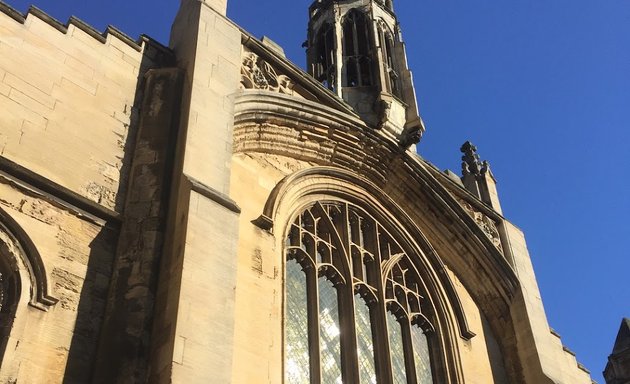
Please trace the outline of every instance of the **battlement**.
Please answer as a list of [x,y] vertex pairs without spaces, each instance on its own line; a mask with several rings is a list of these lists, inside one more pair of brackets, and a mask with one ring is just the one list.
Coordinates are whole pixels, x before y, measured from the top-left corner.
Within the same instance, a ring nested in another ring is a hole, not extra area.
[[84,32],[95,40],[103,44],[106,44],[109,36],[119,40],[140,53],[146,43],[157,49],[170,53],[170,49],[148,36],[143,34],[138,39],[134,39],[122,31],[112,25],[108,25],[105,31],[101,32],[94,27],[72,15],[65,24],[35,6],[30,6],[25,15],[8,4],[0,0],[0,11],[21,24],[24,24],[29,16],[35,17],[45,22],[63,34],[67,34],[70,28],[74,27]]
[[36,7],[30,7],[25,15],[0,0],[0,110],[9,111],[0,117],[0,156],[5,158],[108,209],[119,209],[118,193],[124,189],[125,178],[124,163],[128,138],[133,138],[138,107],[138,90],[147,69],[174,65],[174,55],[169,48],[144,35],[135,40],[110,25],[103,33],[73,16],[64,24]]

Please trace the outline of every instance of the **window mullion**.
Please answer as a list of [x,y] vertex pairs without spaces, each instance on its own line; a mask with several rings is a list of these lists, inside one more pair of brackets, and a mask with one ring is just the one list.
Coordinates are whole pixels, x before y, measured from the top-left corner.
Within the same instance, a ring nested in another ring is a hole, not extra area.
[[319,307],[318,293],[317,274],[317,268],[310,268],[306,271],[308,310],[308,334],[309,342],[310,364],[310,378],[311,384],[321,384],[320,342]]
[[374,328],[375,341],[374,339],[375,346],[380,346],[375,349],[375,360],[378,383],[387,384],[393,383],[392,369],[391,364],[387,321],[386,320],[386,310],[384,300],[376,304],[377,310],[372,311],[372,325]]
[[376,287],[378,294],[378,298],[379,302],[375,305],[376,310],[372,314],[373,318],[372,326],[375,327],[375,345],[381,346],[375,349],[375,360],[378,379],[378,383],[389,384],[393,383],[392,369],[391,365],[390,356],[389,340],[386,316],[386,298],[383,273],[381,267],[383,259],[380,246],[381,242],[380,236],[379,225],[375,224],[373,229],[375,238],[375,249],[374,254],[376,263],[375,274]]
[[401,322],[402,327],[403,345],[405,360],[405,366],[407,374],[407,380],[408,384],[417,384],[417,377],[415,368],[415,364],[413,347],[411,339],[411,334],[410,323],[408,319],[405,321]]
[[357,86],[363,85],[361,81],[362,77],[360,65],[361,57],[358,34],[357,22],[358,17],[354,17],[352,26],[353,28],[353,42],[354,48],[353,52],[354,56],[354,65],[356,69],[357,77]]
[[[299,262],[305,274],[305,285],[296,286],[296,280],[291,280],[291,303],[307,303],[291,307],[291,324],[306,324],[307,328],[291,334],[289,353],[286,359],[285,376],[289,371],[292,378],[297,376],[295,367],[301,367],[300,377],[311,384],[358,383],[370,383],[375,379],[380,384],[406,383],[411,384],[433,380],[439,382],[441,376],[431,369],[435,361],[435,338],[420,334],[410,317],[420,315],[419,303],[409,306],[409,293],[420,294],[418,273],[401,246],[374,217],[347,202],[325,202],[316,202],[297,218],[294,224],[300,235],[300,242],[292,229],[288,236],[286,258]],[[318,264],[318,251],[329,256],[322,256],[322,264]],[[353,241],[361,255],[352,252]],[[388,54],[390,46],[383,45],[383,53]],[[327,248],[326,252],[320,249],[324,242]],[[356,23],[349,29],[357,31]],[[358,43],[355,33],[353,42]],[[299,355],[291,351],[301,351]],[[334,255],[329,254],[332,248]]]
[[341,336],[342,366],[344,383],[359,383],[356,341],[354,298],[352,284],[352,276],[347,280],[351,283],[339,287],[338,291],[339,295],[340,323],[342,331]]

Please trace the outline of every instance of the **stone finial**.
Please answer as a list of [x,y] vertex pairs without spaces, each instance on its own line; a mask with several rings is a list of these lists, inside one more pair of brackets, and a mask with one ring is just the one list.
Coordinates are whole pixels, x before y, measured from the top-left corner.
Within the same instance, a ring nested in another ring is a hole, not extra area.
[[486,173],[489,165],[487,161],[481,161],[479,156],[477,153],[477,147],[470,142],[471,141],[467,141],[461,146],[460,151],[464,154],[462,157],[462,175],[465,176],[471,174],[477,176],[479,176]]
[[462,158],[462,181],[465,187],[468,191],[493,208],[499,213],[501,213],[501,209],[496,188],[496,181],[493,176],[487,161],[482,161],[477,153],[477,147],[467,140],[461,147],[460,150],[463,154]]

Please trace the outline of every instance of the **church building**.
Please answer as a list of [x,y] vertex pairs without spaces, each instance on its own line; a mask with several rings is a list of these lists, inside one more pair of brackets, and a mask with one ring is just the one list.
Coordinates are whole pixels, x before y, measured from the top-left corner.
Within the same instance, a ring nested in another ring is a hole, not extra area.
[[260,40],[226,17],[227,0],[182,0],[167,47],[144,35],[138,41],[111,27],[102,32],[73,17],[64,24],[34,6],[25,15],[0,1],[0,383],[41,383],[444,384],[591,384],[591,376],[548,324],[523,233],[503,215],[492,170],[469,141],[461,146],[462,174],[440,170],[415,152],[424,131],[407,59],[393,0],[315,0],[309,7],[306,72],[287,59],[281,47],[266,38]]

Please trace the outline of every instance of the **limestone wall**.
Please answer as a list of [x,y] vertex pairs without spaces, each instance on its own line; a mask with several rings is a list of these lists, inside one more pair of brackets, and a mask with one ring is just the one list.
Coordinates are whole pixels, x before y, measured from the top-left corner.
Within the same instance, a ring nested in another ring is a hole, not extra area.
[[[232,164],[232,197],[239,203],[241,210],[238,249],[238,266],[236,288],[233,381],[252,383],[280,383],[283,379],[283,352],[284,274],[283,234],[277,231],[283,224],[277,223],[273,235],[250,222],[261,214],[267,198],[277,183],[284,177],[299,170],[311,167],[311,163],[282,156],[269,154],[248,153],[235,155]],[[457,337],[458,356],[463,372],[463,380],[468,383],[509,383],[503,364],[503,357],[496,338],[483,314],[471,296],[455,274],[449,271],[466,316],[470,330],[476,334],[471,340]]]
[[251,223],[251,221],[259,216],[270,192],[281,179],[294,171],[308,167],[309,163],[274,155],[240,154],[233,158],[233,170],[232,185],[233,197],[240,205],[242,210],[239,225],[238,262],[235,311],[236,315],[234,346],[233,383],[280,383],[283,379],[283,337],[284,261],[281,234],[274,236]]
[[24,17],[3,5],[0,14],[0,132],[0,155],[13,161],[91,200],[111,209],[119,208],[124,180],[125,161],[129,155],[136,109],[136,87],[144,69],[153,63],[145,54],[146,44],[139,45],[112,29],[103,35],[73,18],[66,27],[40,11],[34,10]]
[[232,128],[234,115],[233,94],[238,88],[241,57],[241,34],[238,28],[224,16],[226,0],[203,1],[183,0],[173,25],[170,45],[177,57],[177,65],[184,74],[181,119],[177,140],[175,167],[165,248],[161,266],[153,333],[154,340],[149,381],[153,383],[236,382],[231,380],[233,362],[234,300],[239,209],[229,198],[232,149]]
[[[0,370],[0,382],[38,383],[89,382],[93,373],[100,333],[104,317],[113,264],[118,242],[127,184],[139,121],[142,83],[146,71],[169,61],[170,51],[147,38],[138,43],[111,27],[103,34],[74,18],[64,25],[34,7],[25,16],[0,2],[0,143],[0,207],[33,244],[33,248],[41,257],[38,274],[25,262],[19,271],[22,287],[12,328]],[[43,304],[37,302],[33,288],[43,280],[50,298]],[[10,248],[3,237],[0,241],[0,251]]]
[[577,362],[575,354],[563,345],[558,334],[551,330],[547,321],[540,293],[523,233],[511,223],[504,222],[508,245],[514,261],[514,267],[521,283],[521,290],[513,301],[511,313],[513,325],[516,331],[516,342],[520,359],[523,361],[523,376],[527,383],[554,383],[591,384],[590,372]]
[[504,357],[501,351],[495,335],[492,331],[487,320],[474,301],[470,294],[453,272],[449,271],[450,276],[453,281],[459,297],[465,310],[467,320],[470,328],[477,335],[469,340],[458,339],[459,349],[466,383],[479,384],[489,383],[500,384],[508,384],[509,382],[505,368],[504,361]]
[[90,376],[108,287],[118,230],[69,206],[60,204],[59,200],[47,198],[2,175],[0,179],[0,206],[19,226],[28,230],[27,234],[41,256],[50,296],[55,304],[36,307],[28,304],[33,301],[33,292],[28,289],[36,277],[23,265],[19,271],[22,282],[22,291],[17,304],[17,311],[0,370],[0,382],[35,383],[61,383],[65,377],[68,382],[87,382]]

